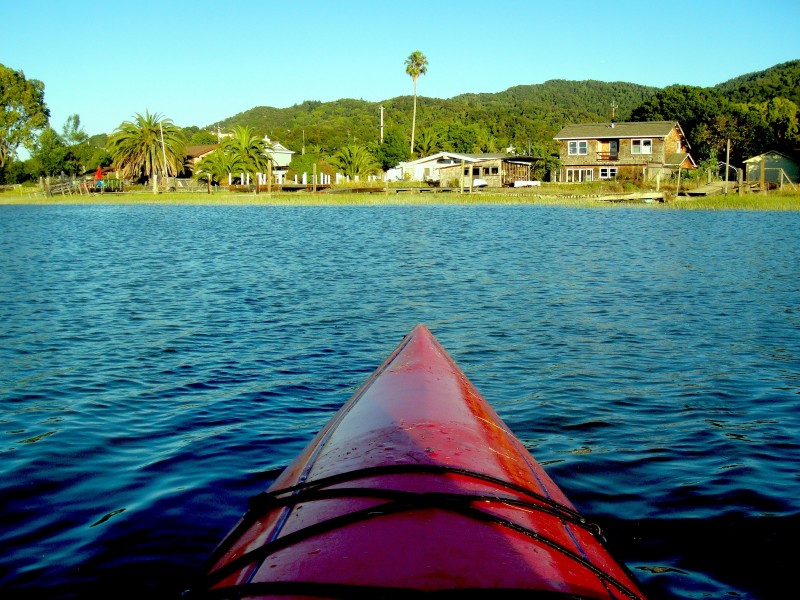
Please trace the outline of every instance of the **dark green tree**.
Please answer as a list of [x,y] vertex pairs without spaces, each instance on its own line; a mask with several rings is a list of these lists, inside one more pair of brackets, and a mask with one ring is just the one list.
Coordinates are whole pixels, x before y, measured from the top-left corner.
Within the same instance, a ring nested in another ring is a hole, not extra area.
[[61,138],[64,143],[69,146],[75,146],[87,142],[89,137],[81,126],[79,114],[73,114],[68,117],[63,125]]
[[37,80],[27,80],[22,71],[16,71],[0,64],[0,166],[4,165],[9,158],[15,154],[20,145],[31,146],[36,134],[48,126],[50,113],[44,101],[44,84]]
[[76,167],[76,160],[70,149],[55,130],[49,127],[41,133],[33,144],[31,159],[34,167],[34,173],[38,176],[51,177],[75,173]]
[[375,143],[370,145],[369,149],[383,170],[385,171],[394,167],[400,162],[408,160],[410,155],[401,133],[395,129],[391,129],[385,133],[383,143]]
[[219,143],[216,135],[210,132],[204,130],[200,130],[193,133],[189,139],[189,145],[206,145]]

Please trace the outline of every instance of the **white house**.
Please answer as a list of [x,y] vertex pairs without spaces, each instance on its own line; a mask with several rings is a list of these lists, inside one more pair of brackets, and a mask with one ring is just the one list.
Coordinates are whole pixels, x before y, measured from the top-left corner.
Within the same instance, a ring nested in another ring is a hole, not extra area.
[[431,182],[438,182],[440,178],[440,169],[464,163],[469,164],[486,159],[506,157],[506,154],[463,154],[443,151],[411,161],[402,162],[386,172],[386,180],[411,180]]
[[272,158],[274,167],[277,170],[287,170],[292,158],[292,156],[295,152],[288,149],[278,142],[273,142],[266,136],[263,138],[267,145],[266,153]]

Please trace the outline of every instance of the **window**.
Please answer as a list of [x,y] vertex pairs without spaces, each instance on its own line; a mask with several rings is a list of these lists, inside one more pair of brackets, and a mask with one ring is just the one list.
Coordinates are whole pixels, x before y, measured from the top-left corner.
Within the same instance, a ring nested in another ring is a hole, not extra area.
[[612,179],[616,178],[617,174],[617,167],[601,167],[599,170],[599,179]]
[[569,168],[566,170],[567,182],[588,182],[593,181],[593,169],[589,168]]
[[588,151],[588,142],[585,140],[578,141],[568,141],[568,155],[587,155]]
[[652,139],[633,139],[632,142],[631,153],[635,155],[640,154],[652,154]]

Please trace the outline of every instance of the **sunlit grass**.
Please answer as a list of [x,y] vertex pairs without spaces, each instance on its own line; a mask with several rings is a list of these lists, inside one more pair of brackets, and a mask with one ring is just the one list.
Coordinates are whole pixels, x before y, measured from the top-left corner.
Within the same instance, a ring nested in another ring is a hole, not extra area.
[[155,195],[148,191],[138,191],[114,194],[71,195],[47,197],[30,189],[0,193],[0,204],[137,204],[325,206],[424,205],[537,205],[591,208],[612,208],[636,206],[645,209],[674,210],[733,210],[800,211],[800,193],[775,191],[768,194],[751,193],[741,196],[734,194],[705,197],[672,197],[666,203],[608,202],[597,198],[612,191],[597,185],[544,184],[541,188],[523,189],[485,190],[461,193],[457,190],[444,192],[422,188],[410,189],[399,193],[394,189],[369,193],[356,193],[341,189],[334,192],[238,193],[220,191],[210,194],[202,192],[174,192]]
[[741,196],[733,194],[706,197],[688,198],[679,198],[662,206],[668,209],[699,210],[745,210],[768,211],[800,211],[800,193],[794,192],[771,192],[767,194],[752,193]]

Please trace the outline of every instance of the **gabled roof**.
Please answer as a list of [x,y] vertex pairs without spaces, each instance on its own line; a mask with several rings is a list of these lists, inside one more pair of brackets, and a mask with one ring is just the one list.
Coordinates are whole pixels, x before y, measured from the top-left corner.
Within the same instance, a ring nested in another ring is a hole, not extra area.
[[290,150],[278,142],[271,142],[271,144],[268,148],[268,151],[294,154],[297,152]]
[[401,165],[406,167],[433,162],[443,159],[458,160],[463,160],[470,163],[480,160],[484,160],[496,158],[502,158],[508,156],[504,153],[494,154],[465,154],[443,151],[428,156],[409,161],[402,162]]
[[204,145],[197,145],[187,146],[185,149],[188,158],[197,158],[202,156],[216,149],[220,144],[206,144]]
[[631,138],[647,137],[664,138],[677,126],[684,139],[683,131],[677,121],[653,121],[646,122],[595,123],[569,125],[561,129],[553,139],[558,140],[583,139]]
[[[483,154],[481,155],[468,155],[477,157],[477,159],[471,162],[472,165],[479,165],[486,162],[501,160],[506,163],[529,165],[542,161],[543,159],[538,157],[502,154]],[[452,168],[460,166],[460,164],[451,165],[442,168]]]
[[666,166],[677,167],[681,166],[688,158],[693,167],[697,166],[694,160],[689,153],[674,153],[667,157],[665,164]]
[[743,161],[745,163],[755,163],[761,161],[762,157],[769,157],[780,156],[793,162],[798,162],[795,158],[778,151],[772,150],[756,156],[754,156]]

